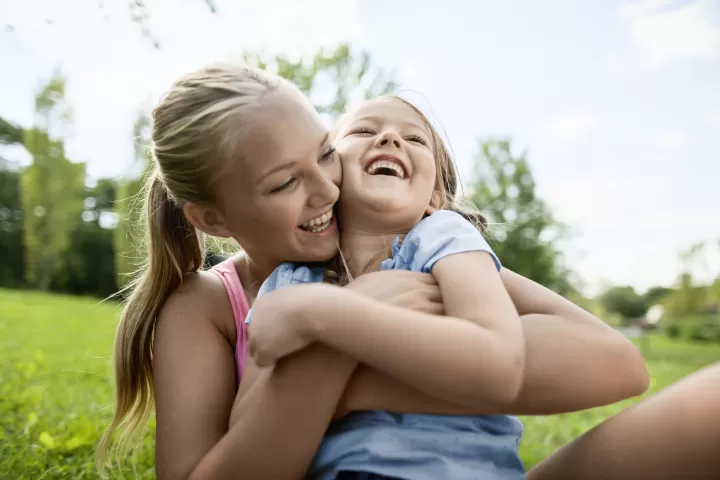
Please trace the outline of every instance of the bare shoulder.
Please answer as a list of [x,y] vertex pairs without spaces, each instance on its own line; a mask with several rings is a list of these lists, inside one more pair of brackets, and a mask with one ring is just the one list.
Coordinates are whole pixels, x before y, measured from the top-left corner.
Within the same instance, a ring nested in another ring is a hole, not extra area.
[[[236,340],[236,330],[231,303],[222,281],[213,272],[206,271],[187,274],[179,288],[168,297],[157,319],[157,333],[161,335],[165,329],[184,329],[193,330],[197,328],[215,327],[234,347]],[[208,325],[198,325],[198,321]]]

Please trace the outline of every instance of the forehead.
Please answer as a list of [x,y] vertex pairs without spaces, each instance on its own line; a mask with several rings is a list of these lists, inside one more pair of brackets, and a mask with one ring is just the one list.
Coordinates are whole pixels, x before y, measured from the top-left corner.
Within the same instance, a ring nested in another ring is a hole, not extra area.
[[396,99],[388,98],[380,98],[367,101],[360,105],[355,109],[348,113],[343,122],[342,129],[353,123],[365,120],[376,122],[399,124],[413,126],[421,129],[429,134],[429,130],[428,126],[422,117],[411,107],[403,102]]
[[277,164],[316,154],[327,132],[327,128],[310,102],[298,91],[288,88],[282,88],[268,94],[254,106],[253,118],[246,135],[243,157],[248,160],[247,167],[252,170],[266,170]]

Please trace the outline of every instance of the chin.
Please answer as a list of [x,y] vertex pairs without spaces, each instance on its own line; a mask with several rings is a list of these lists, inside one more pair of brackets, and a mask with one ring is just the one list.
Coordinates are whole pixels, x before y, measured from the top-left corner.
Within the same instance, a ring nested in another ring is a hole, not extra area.
[[298,249],[298,254],[297,258],[299,258],[301,262],[323,262],[331,259],[338,253],[338,240],[336,237],[332,239],[328,238],[324,239],[316,245],[306,247]]

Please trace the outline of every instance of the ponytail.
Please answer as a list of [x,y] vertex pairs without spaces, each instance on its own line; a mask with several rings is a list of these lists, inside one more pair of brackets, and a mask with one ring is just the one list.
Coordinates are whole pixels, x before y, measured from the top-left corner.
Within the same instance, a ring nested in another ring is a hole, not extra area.
[[100,441],[97,452],[96,461],[100,468],[108,466],[110,445],[113,441],[113,434],[117,431],[116,445],[122,453],[127,453],[128,446],[141,432],[152,412],[154,405],[152,351],[154,330],[158,314],[167,298],[182,282],[185,274],[200,270],[204,262],[204,238],[187,220],[180,205],[170,196],[159,174],[156,170],[148,178],[145,189],[144,220],[146,228],[146,259],[130,286],[132,292],[122,313],[116,336],[114,348],[114,358],[116,410],[112,422]]

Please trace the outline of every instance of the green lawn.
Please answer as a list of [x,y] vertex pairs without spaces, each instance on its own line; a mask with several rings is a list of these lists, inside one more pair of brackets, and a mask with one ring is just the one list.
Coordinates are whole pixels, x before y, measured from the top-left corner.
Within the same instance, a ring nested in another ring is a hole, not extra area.
[[[120,307],[113,304],[100,304],[95,300],[0,289],[0,479],[80,479],[99,478],[94,466],[94,445],[111,416],[110,351]],[[638,400],[634,400],[579,413],[549,417],[522,418],[526,426],[521,452],[528,468],[561,446],[616,412]],[[660,335],[650,338],[646,356],[652,377],[650,394],[705,365],[720,360],[720,345],[697,345],[670,341]],[[152,438],[147,438],[135,459],[121,471],[113,471],[112,478],[153,478]]]

